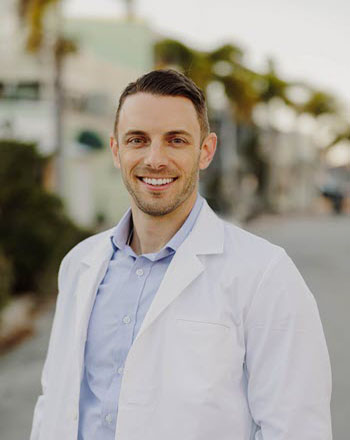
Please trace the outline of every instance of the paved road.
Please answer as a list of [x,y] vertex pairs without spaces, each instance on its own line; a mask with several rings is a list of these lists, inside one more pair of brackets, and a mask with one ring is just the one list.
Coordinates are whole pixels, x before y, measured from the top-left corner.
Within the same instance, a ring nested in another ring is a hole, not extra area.
[[[250,224],[248,229],[283,246],[294,260],[316,298],[323,323],[331,357],[333,374],[333,428],[335,440],[348,440],[348,422],[350,415],[350,382],[348,375],[350,368],[350,340],[348,324],[348,315],[350,308],[350,266],[349,262],[350,252],[350,217],[323,217],[321,218],[296,218],[292,219],[264,218]],[[38,322],[38,330],[35,337],[0,359],[0,440],[28,440],[34,404],[40,389],[39,384],[40,373],[48,342],[48,334],[52,317],[52,312],[42,316]]]

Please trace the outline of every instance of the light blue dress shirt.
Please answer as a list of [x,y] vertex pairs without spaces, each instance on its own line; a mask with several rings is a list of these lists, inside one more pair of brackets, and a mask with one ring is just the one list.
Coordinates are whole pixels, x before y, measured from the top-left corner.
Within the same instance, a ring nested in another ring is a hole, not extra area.
[[114,440],[118,407],[118,403],[124,363],[129,351],[175,252],[192,230],[203,204],[203,198],[198,195],[194,206],[183,225],[164,247],[159,252],[146,254],[137,256],[127,243],[130,232],[131,218],[131,210],[128,210],[116,227],[110,241],[114,251],[103,280],[99,286],[89,323],[85,348],[84,373],[80,391],[78,440]]

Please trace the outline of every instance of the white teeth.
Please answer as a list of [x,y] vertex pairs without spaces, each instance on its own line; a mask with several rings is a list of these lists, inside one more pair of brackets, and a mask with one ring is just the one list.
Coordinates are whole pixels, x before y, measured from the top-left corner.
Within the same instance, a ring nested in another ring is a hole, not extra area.
[[143,181],[148,184],[156,186],[163,185],[170,183],[174,180],[173,178],[165,179],[146,178],[142,178]]

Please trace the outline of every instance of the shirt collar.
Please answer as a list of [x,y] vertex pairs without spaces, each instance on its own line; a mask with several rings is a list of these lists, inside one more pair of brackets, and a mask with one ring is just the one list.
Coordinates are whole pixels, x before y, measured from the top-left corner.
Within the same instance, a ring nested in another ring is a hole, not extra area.
[[[176,252],[176,251],[190,233],[197,219],[203,204],[204,200],[198,192],[195,203],[190,213],[181,227],[163,248],[156,253],[142,254],[146,257],[153,261],[157,260],[172,253]],[[129,237],[130,229],[132,222],[132,216],[131,209],[129,208],[117,225],[111,237],[111,240],[114,250],[124,250],[125,248],[129,248],[127,241]],[[131,253],[135,255],[130,247]]]
[[123,216],[115,228],[111,237],[110,236],[114,250],[120,249],[118,250],[122,250],[125,248],[129,235],[130,231],[130,227],[132,223],[131,209],[129,208]]
[[204,200],[198,193],[197,196],[196,201],[190,213],[181,227],[165,246],[175,251],[177,250],[191,231],[196,221],[203,204]]

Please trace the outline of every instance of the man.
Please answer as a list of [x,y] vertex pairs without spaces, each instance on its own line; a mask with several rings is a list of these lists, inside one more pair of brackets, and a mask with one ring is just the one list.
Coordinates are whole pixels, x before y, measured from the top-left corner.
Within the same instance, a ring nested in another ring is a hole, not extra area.
[[42,376],[43,395],[38,398],[30,440],[331,440],[330,404],[331,378],[328,354],[316,304],[304,281],[284,250],[219,219],[198,193],[199,171],[208,167],[215,153],[216,137],[209,129],[204,96],[192,81],[178,73],[172,70],[151,72],[130,84],[121,95],[111,142],[112,155],[130,195],[131,208],[115,228],[89,238],[75,247],[62,262],[59,275],[59,293],[48,353]]

